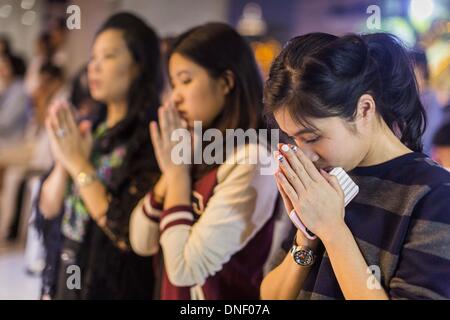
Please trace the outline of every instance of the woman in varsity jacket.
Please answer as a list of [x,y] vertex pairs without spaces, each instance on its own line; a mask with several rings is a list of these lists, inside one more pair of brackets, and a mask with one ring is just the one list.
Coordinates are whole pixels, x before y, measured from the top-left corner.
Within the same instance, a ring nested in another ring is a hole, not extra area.
[[[238,33],[227,25],[219,23],[210,23],[192,29],[181,35],[175,42],[169,56],[169,72],[172,89],[170,102],[159,109],[159,124],[151,123],[150,131],[158,162],[163,174],[153,190],[143,198],[132,214],[130,225],[130,241],[135,252],[142,255],[153,255],[161,245],[164,264],[160,299],[258,299],[264,264],[268,257],[271,246],[278,191],[273,176],[264,171],[272,158],[265,144],[255,141],[237,145],[233,148],[226,150],[235,139],[225,139],[226,129],[260,129],[262,114],[262,82],[250,47]],[[185,129],[184,146],[194,154],[200,150],[200,157],[214,144],[217,148],[214,154],[219,161],[210,161],[205,157],[191,165],[186,161],[179,165],[171,156],[180,142],[171,140],[171,134],[177,129]],[[204,130],[213,129],[213,135],[205,139],[214,142],[209,145],[198,141],[195,126],[200,124]]]
[[[412,67],[405,50],[397,38],[389,34],[349,35],[341,37],[320,33],[312,33],[292,39],[273,63],[265,92],[265,102],[282,130],[294,138],[298,148],[281,147],[278,156],[280,169],[275,176],[288,212],[293,209],[306,227],[316,235],[316,240],[299,231],[289,239],[284,249],[289,252],[281,264],[266,276],[261,287],[261,298],[271,299],[450,299],[450,174],[422,153],[421,135],[424,129],[424,110],[420,102]],[[331,167],[343,167],[359,187],[359,193],[344,210],[344,194],[336,178],[326,172]]]

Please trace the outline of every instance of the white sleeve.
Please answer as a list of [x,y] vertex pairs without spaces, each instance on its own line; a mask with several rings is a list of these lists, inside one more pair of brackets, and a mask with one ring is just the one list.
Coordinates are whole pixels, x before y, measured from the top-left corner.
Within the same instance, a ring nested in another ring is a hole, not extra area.
[[236,153],[237,159],[236,164],[224,164],[219,167],[218,182],[213,194],[199,220],[194,225],[192,209],[185,207],[175,207],[163,212],[160,226],[161,234],[160,243],[163,251],[165,266],[170,282],[176,286],[184,286],[203,285],[206,279],[222,269],[223,265],[230,260],[231,256],[239,251],[247,244],[272,216],[278,193],[275,182],[272,175],[262,175],[258,164],[238,164],[247,155],[245,151]]
[[147,195],[141,199],[133,211],[130,218],[130,243],[132,248],[135,253],[141,256],[150,256],[156,254],[159,249],[159,219],[161,211],[153,207],[150,200],[151,196]]

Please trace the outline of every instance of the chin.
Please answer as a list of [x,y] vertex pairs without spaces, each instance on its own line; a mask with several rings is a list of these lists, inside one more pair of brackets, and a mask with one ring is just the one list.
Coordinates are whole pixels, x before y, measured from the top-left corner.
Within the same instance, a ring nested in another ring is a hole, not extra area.
[[95,93],[91,92],[91,95],[94,100],[101,103],[105,103],[106,101],[106,97],[104,95],[97,93]]

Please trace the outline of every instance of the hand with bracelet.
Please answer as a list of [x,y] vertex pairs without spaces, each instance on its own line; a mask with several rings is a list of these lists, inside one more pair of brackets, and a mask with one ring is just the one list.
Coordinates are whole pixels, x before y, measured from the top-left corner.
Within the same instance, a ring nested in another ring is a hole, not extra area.
[[46,121],[46,128],[49,136],[51,149],[55,162],[62,166],[69,174],[79,189],[83,200],[92,218],[102,227],[105,223],[105,214],[108,207],[108,201],[105,187],[102,184],[96,177],[95,169],[89,160],[93,142],[90,123],[86,122],[82,123],[78,126],[67,102],[63,101],[58,101],[50,107]]
[[[275,155],[281,169],[274,174],[288,213],[294,208],[307,228],[320,239],[324,246],[340,287],[346,299],[389,299],[384,289],[372,290],[367,285],[367,270],[368,266],[350,230],[344,220],[344,194],[336,177],[330,175],[322,169],[318,170],[304,152],[298,148],[286,145],[282,145],[279,151]],[[266,299],[296,299],[303,288],[306,279],[314,262],[314,250],[318,240],[309,240],[302,232],[298,231],[291,252],[292,257],[286,256],[282,263],[268,274],[264,279],[261,286],[261,298]]]

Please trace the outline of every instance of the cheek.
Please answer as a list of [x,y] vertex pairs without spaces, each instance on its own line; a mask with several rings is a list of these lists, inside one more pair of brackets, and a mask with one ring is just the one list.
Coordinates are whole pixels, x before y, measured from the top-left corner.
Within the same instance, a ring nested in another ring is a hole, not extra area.
[[117,65],[112,68],[109,71],[106,75],[106,78],[109,82],[109,86],[113,92],[113,93],[118,94],[123,94],[128,91],[132,81],[131,68],[129,65]]
[[319,156],[321,160],[318,160],[324,162],[329,165],[336,165],[340,163],[341,163],[344,152],[337,147],[338,144],[336,142],[329,140],[324,140],[319,143],[317,143],[313,150]]
[[355,160],[359,157],[361,147],[359,139],[350,136],[348,137],[336,137],[332,139],[325,139],[316,145],[315,150],[314,150],[320,157],[325,164],[335,166],[346,167],[354,165]]
[[202,121],[202,115],[205,113],[201,110],[205,110],[204,105],[204,98],[193,83],[192,86],[182,91],[181,94],[183,98],[183,105],[182,107],[183,111],[187,113],[187,116],[190,121]]
[[212,122],[222,111],[224,107],[225,101],[224,96],[219,93],[221,92],[216,92],[212,90],[209,88],[208,92],[205,96],[205,103],[204,107],[205,112],[203,118],[204,116],[204,121],[208,123]]
[[192,121],[201,121],[203,124],[203,126],[208,126],[220,112],[223,104],[219,100],[208,88],[203,86],[192,84],[192,87],[187,90],[184,95],[185,100],[184,103],[184,110],[187,111],[189,119]]
[[0,67],[0,76],[4,78],[6,78],[10,76],[10,72],[9,72],[8,68],[4,67]]

